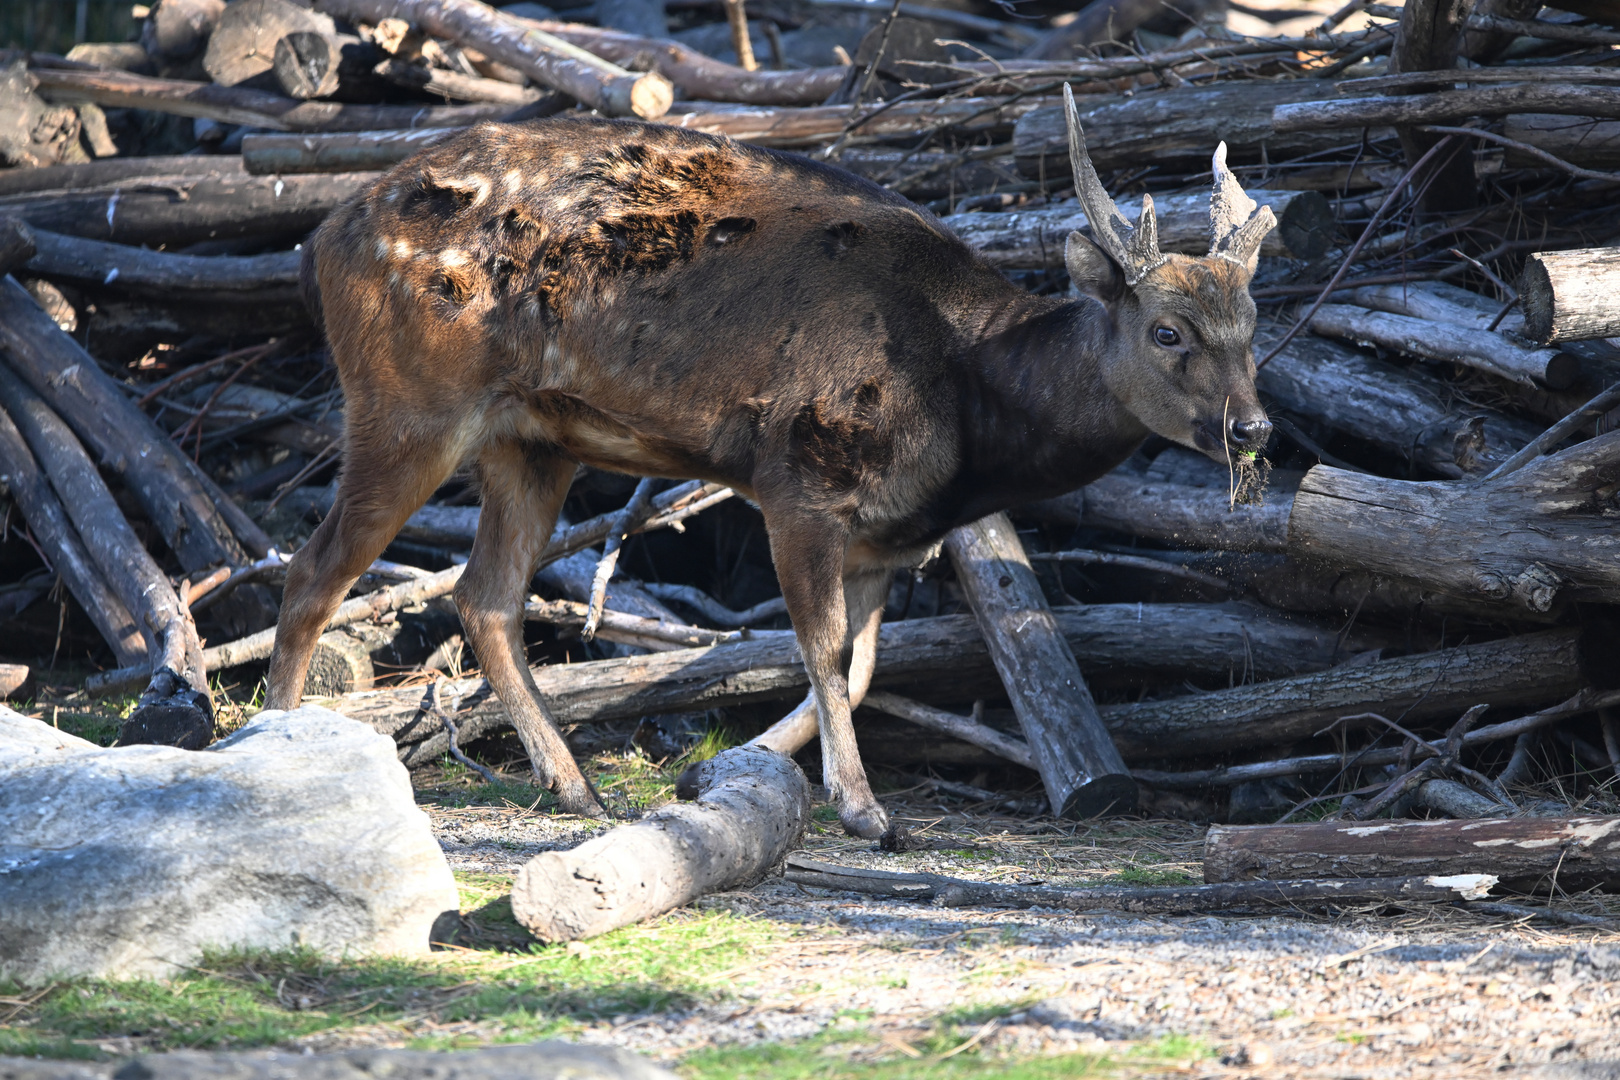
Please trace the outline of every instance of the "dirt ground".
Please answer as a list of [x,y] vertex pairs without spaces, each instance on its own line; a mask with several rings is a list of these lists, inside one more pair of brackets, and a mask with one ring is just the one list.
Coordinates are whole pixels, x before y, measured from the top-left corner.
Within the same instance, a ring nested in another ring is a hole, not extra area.
[[[846,1026],[872,1035],[840,1053],[903,1056],[941,1014],[984,1016],[967,1042],[1011,1055],[1088,1052],[1114,1057],[1157,1040],[1194,1048],[1174,1065],[1130,1070],[1137,1075],[1309,1077],[1620,1076],[1620,933],[1556,928],[1447,906],[1326,916],[1145,917],[952,908],[807,890],[775,879],[701,902],[793,928],[790,944],[724,976],[726,999],[676,1011],[648,1013],[585,1026],[580,1040],[618,1044],[671,1062],[702,1047],[799,1040]],[[914,831],[965,845],[968,849],[888,855],[842,835],[824,807],[805,846],[824,861],[1010,882],[1166,884],[1200,879],[1201,828],[1182,822],[1069,823],[971,815],[926,801],[885,798]],[[508,875],[538,851],[571,846],[600,828],[508,806],[427,807],[453,868],[464,874]]]

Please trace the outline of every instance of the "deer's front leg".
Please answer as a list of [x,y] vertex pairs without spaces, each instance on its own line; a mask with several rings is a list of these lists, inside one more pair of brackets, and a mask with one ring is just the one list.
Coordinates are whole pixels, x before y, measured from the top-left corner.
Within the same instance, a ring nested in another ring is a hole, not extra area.
[[[768,504],[765,509],[775,565],[814,693],[821,742],[824,780],[839,807],[840,820],[848,834],[866,838],[878,838],[887,828],[887,816],[873,795],[859,756],[851,719],[850,686],[842,668],[849,629],[845,600],[844,563],[848,534],[836,519],[793,512],[774,516]],[[858,589],[863,607],[874,588]],[[875,621],[876,615],[869,612],[864,621]]]

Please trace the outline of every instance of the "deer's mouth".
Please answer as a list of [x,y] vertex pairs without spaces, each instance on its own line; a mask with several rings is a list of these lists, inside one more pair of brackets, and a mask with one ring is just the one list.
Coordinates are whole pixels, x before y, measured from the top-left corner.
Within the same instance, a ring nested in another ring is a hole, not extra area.
[[1200,420],[1193,423],[1193,441],[1196,448],[1207,455],[1223,463],[1226,459],[1226,445],[1221,436],[1221,426],[1219,422],[1212,423],[1208,421]]

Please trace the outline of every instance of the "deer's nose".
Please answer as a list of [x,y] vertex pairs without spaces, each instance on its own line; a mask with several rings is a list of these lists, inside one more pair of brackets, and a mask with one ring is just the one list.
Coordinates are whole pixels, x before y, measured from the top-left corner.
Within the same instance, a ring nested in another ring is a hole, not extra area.
[[1248,450],[1258,450],[1268,441],[1273,427],[1269,420],[1263,419],[1254,420],[1234,419],[1229,426],[1229,438],[1232,445],[1236,448]]

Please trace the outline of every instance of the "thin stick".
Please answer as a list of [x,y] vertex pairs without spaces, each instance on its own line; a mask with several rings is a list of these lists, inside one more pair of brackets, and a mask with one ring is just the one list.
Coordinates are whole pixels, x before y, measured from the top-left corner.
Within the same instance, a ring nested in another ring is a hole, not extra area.
[[1239,586],[1215,575],[1204,573],[1176,563],[1138,556],[1082,550],[1028,554],[1030,561],[1066,562],[1087,565],[1101,565],[1142,570],[1178,578],[1235,593],[1242,591]]
[[458,746],[458,729],[450,714],[442,705],[441,691],[444,680],[441,676],[433,681],[430,698],[432,709],[440,719],[447,733],[449,751],[454,759],[465,766],[474,770],[489,784],[497,784],[497,778],[491,770],[469,758]]
[[648,518],[655,479],[646,476],[638,484],[629,502],[614,520],[604,544],[604,550],[593,577],[586,621],[580,635],[586,642],[593,639],[602,615],[608,583],[615,569],[624,539]]
[[1516,471],[1547,452],[1591,421],[1599,418],[1620,402],[1620,382],[1617,382],[1556,423],[1481,479],[1481,484]]
[[1418,130],[1442,134],[1464,135],[1481,139],[1534,156],[1580,179],[1620,183],[1620,173],[1596,171],[1575,165],[1533,145],[1482,130],[1438,125],[1419,125]]
[[858,108],[861,101],[869,90],[875,78],[878,67],[885,53],[891,34],[893,25],[899,14],[902,0],[894,0],[886,18],[880,38],[872,59],[863,75],[862,80],[856,92],[854,104]]

